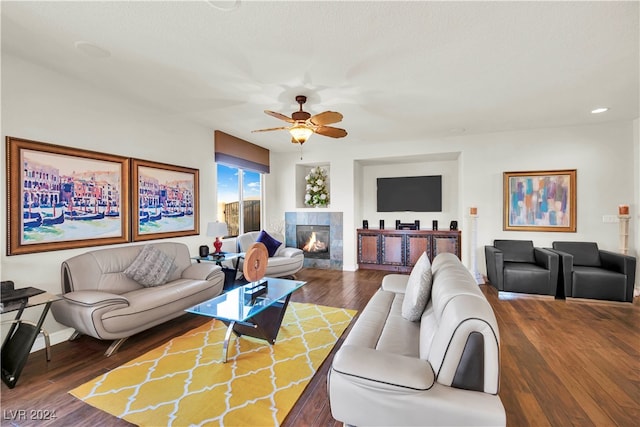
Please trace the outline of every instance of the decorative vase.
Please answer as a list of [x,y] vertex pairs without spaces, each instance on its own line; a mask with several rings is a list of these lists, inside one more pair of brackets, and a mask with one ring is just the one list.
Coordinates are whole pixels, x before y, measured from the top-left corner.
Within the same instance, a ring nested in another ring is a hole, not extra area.
[[216,237],[216,239],[213,244],[213,245],[215,249],[215,253],[218,254],[221,252],[222,242],[219,238],[220,237]]

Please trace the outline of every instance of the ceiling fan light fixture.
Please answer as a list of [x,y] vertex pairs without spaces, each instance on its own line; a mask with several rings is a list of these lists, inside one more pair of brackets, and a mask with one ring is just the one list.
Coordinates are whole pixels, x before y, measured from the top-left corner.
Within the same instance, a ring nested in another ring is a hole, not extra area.
[[313,132],[313,130],[305,126],[301,125],[297,125],[289,129],[289,131],[294,141],[300,144],[304,144],[306,142]]
[[341,113],[332,111],[325,111],[313,116],[302,109],[302,105],[306,102],[306,96],[302,95],[297,95],[296,100],[300,106],[299,110],[294,112],[290,117],[280,113],[268,110],[264,110],[265,113],[280,120],[287,122],[290,126],[284,126],[273,128],[254,130],[251,132],[260,132],[280,130],[285,130],[289,131],[292,137],[291,142],[302,146],[309,138],[312,134],[316,133],[322,136],[334,138],[344,138],[347,134],[346,130],[327,125],[342,121],[343,117]]

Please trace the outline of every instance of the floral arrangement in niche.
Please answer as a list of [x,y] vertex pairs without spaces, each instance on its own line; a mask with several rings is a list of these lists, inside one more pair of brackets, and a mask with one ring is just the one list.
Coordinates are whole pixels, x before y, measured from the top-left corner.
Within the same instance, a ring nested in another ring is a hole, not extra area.
[[316,207],[327,207],[329,202],[329,192],[327,178],[327,171],[320,167],[314,167],[306,177],[305,175],[306,185],[305,205]]

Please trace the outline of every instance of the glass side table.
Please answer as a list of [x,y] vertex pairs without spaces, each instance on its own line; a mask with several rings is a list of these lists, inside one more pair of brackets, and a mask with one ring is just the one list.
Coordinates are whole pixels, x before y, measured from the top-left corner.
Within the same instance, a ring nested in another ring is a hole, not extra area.
[[[62,298],[59,296],[46,292],[33,296],[17,306],[13,305],[1,313],[16,312],[16,317],[12,320],[1,322],[4,324],[11,324],[10,328],[3,342],[1,350],[1,373],[2,381],[10,388],[14,388],[27,360],[37,336],[42,333],[45,340],[45,346],[47,361],[50,361],[50,346],[48,333],[42,327],[47,314],[52,303]],[[37,323],[21,319],[22,314],[26,308],[36,307],[43,306],[41,314]]]
[[[219,266],[220,266],[225,274],[225,278],[224,287],[227,288],[233,287],[237,278],[240,259],[244,259],[245,253],[243,252],[237,253],[225,252],[219,255],[211,254],[206,257],[190,257],[198,263],[205,262],[215,262]],[[225,261],[233,261],[233,268],[228,268],[221,265]]]

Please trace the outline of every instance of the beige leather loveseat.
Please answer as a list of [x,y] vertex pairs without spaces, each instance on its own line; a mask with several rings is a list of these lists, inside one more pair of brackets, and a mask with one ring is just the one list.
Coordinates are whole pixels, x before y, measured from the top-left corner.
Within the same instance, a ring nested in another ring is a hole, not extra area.
[[[328,387],[333,417],[347,425],[366,426],[506,426],[505,410],[498,395],[499,383],[499,335],[496,320],[491,307],[468,271],[453,254],[440,254],[434,259],[432,269],[423,255],[410,276],[395,274],[385,276],[381,288],[372,298],[360,315],[339,351],[335,354],[328,378]],[[405,299],[411,299],[410,306],[423,297],[409,290],[408,281],[428,280],[432,277],[430,298],[422,312],[417,312],[417,321],[407,320]]]
[[[115,340],[105,354],[109,356],[130,336],[184,314],[184,310],[219,295],[223,290],[224,275],[220,267],[212,263],[192,263],[188,248],[185,244],[174,242],[164,242],[145,245],[134,245],[90,251],[62,262],[62,299],[52,305],[51,311],[58,322],[75,329],[72,340],[82,333],[103,340]],[[162,283],[148,283],[144,277],[151,277],[151,282],[158,278],[158,272],[162,273]],[[142,259],[143,251],[150,254],[148,258]]]

